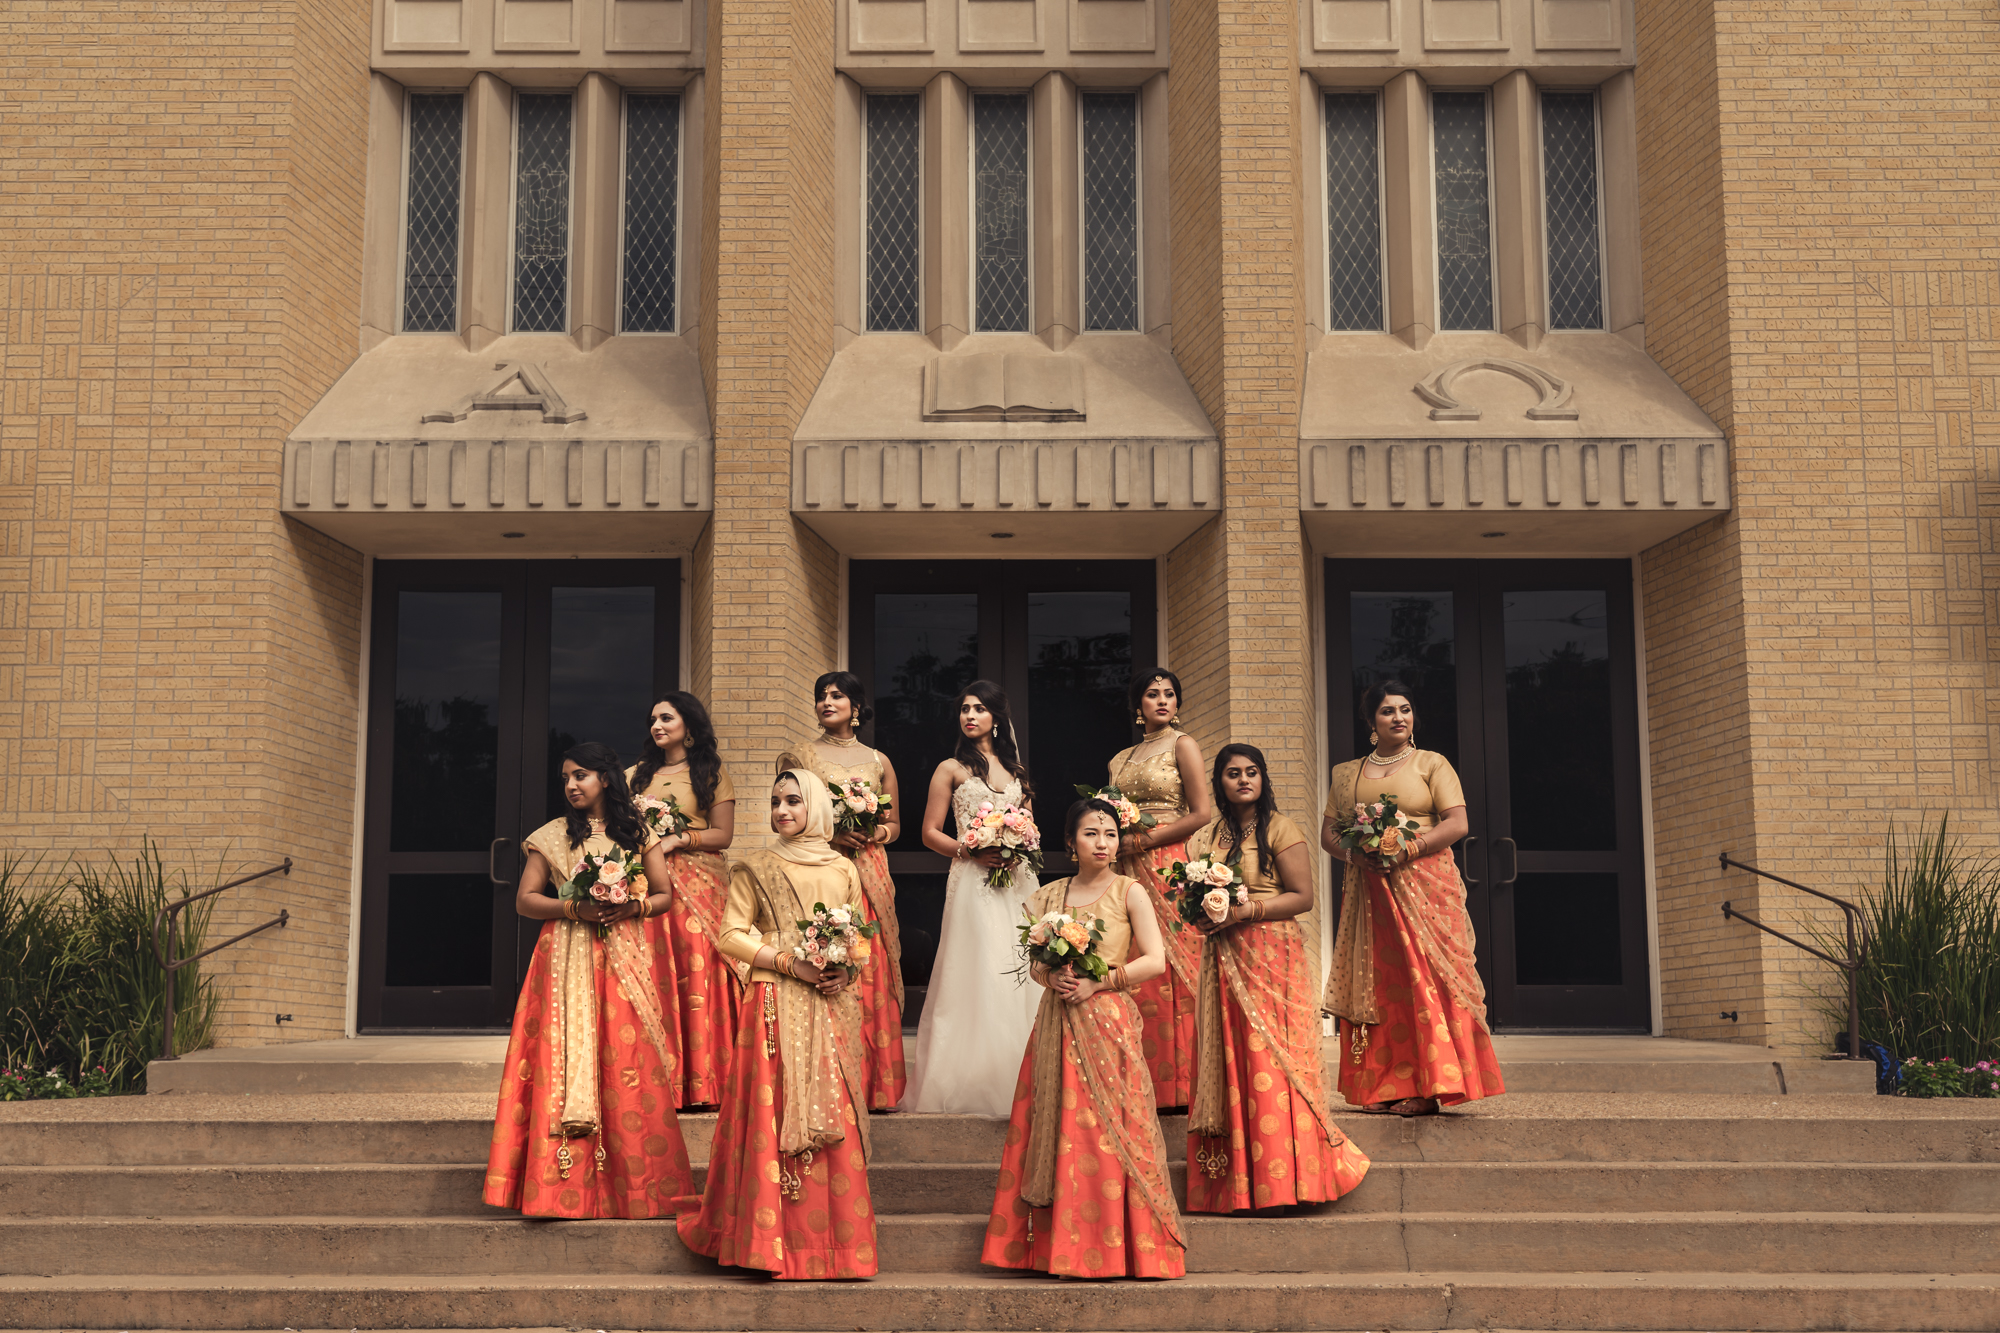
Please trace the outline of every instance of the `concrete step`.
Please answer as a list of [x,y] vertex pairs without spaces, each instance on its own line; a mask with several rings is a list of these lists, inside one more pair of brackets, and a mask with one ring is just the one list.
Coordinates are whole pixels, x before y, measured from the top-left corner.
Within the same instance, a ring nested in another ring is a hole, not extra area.
[[1123,1284],[1115,1289],[1035,1275],[891,1276],[853,1283],[776,1283],[751,1275],[593,1278],[564,1274],[505,1276],[242,1278],[157,1277],[126,1273],[74,1278],[0,1277],[0,1327],[50,1329],[644,1328],[666,1330],[774,1329],[839,1333],[860,1329],[1133,1333],[1197,1329],[1233,1333],[1280,1328],[1306,1333],[1361,1329],[1667,1331],[1741,1329],[1772,1331],[1839,1329],[1867,1333],[1991,1333],[2000,1283],[1988,1275],[1475,1272],[1450,1271],[1194,1276],[1180,1281]]
[[[1738,1044],[1635,1036],[1557,1036],[1500,1034],[1493,1041],[1510,1092],[1580,1092],[1757,1094],[1820,1093],[1874,1094],[1873,1063],[1833,1061]],[[156,1094],[253,1094],[432,1093],[492,1091],[499,1083],[507,1042],[505,1035],[473,1036],[379,1036],[203,1051],[148,1067],[148,1090]],[[1331,1036],[1323,1045],[1330,1094],[1341,1050]]]
[[[1508,1096],[1469,1112],[1410,1120],[1338,1110],[1334,1120],[1376,1162],[1794,1162],[1857,1163],[2000,1162],[2000,1119],[1992,1103],[1912,1103],[1896,1099],[1817,1098]],[[16,1103],[0,1108],[0,1161],[19,1166],[328,1163],[460,1164],[484,1161],[491,1138],[491,1111],[445,1116],[404,1111],[395,1098],[325,1098],[326,1118],[242,1118],[236,1106],[252,1099],[105,1098],[103,1103]],[[977,1117],[895,1115],[871,1118],[876,1162],[998,1162],[1005,1122]],[[679,1117],[692,1158],[705,1159],[714,1124],[713,1113]],[[1163,1117],[1163,1133],[1177,1156],[1186,1146],[1185,1116]],[[258,1098],[259,1111],[290,1099]]]
[[[2000,1273],[2000,1219],[1991,1214],[1473,1214],[1469,1213],[1329,1214],[1288,1217],[1184,1218],[1191,1271],[1215,1273],[1429,1270],[1456,1263],[1493,1271],[1896,1273]],[[560,1273],[599,1276],[708,1272],[713,1266],[683,1250],[671,1222],[555,1222],[486,1217],[371,1219],[302,1216],[279,1219],[195,1218],[73,1218],[0,1221],[0,1268],[11,1274],[86,1275],[147,1272],[172,1275]],[[878,1217],[878,1247],[884,1272],[976,1274],[986,1218],[982,1215],[885,1215]]]
[[[2000,1163],[1801,1164],[1607,1163],[1386,1163],[1375,1164],[1363,1186],[1339,1202],[1342,1213],[1453,1212],[1579,1213],[1708,1212],[2000,1213]],[[407,1164],[93,1167],[0,1167],[0,1214],[21,1217],[283,1217],[332,1211],[348,1217],[461,1217],[482,1212],[483,1163],[448,1165]],[[877,1162],[869,1173],[877,1213],[980,1213],[990,1206],[997,1170],[994,1164]],[[1184,1164],[1173,1163],[1174,1184],[1184,1202]]]

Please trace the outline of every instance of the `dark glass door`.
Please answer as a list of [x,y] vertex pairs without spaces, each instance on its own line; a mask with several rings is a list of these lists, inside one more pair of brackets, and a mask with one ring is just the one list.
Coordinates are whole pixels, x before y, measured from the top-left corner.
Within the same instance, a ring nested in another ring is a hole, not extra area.
[[863,737],[888,755],[898,774],[904,801],[902,836],[888,854],[898,885],[906,983],[927,984],[934,955],[948,861],[921,846],[919,832],[930,775],[955,747],[958,692],[975,678],[993,679],[1007,691],[1020,747],[1038,796],[1035,808],[1045,847],[1046,875],[1067,874],[1071,868],[1061,847],[1061,822],[1077,783],[1102,784],[1110,757],[1137,738],[1124,698],[1131,673],[1156,663],[1156,569],[1152,561],[854,561],[850,566],[850,664],[869,686],[877,715]]
[[360,1027],[370,1030],[506,1028],[537,930],[512,909],[521,837],[564,809],[557,771],[562,750],[582,740],[600,740],[635,760],[651,703],[677,680],[678,566],[675,561],[384,561],[375,565],[363,850]]
[[1347,701],[1331,721],[1335,762],[1363,753],[1367,737],[1358,715],[1360,696],[1380,678],[1401,678],[1418,698],[1418,745],[1446,755],[1466,787],[1471,832],[1458,849],[1494,1026],[1514,1030],[1647,1030],[1650,1023],[1638,753],[1636,677],[1630,566],[1625,561],[1327,561],[1329,698]]

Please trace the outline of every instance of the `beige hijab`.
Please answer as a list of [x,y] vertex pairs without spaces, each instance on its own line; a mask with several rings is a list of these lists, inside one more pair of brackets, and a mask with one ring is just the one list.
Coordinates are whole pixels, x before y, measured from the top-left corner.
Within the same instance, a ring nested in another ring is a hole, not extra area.
[[802,865],[825,865],[843,862],[845,858],[829,844],[835,829],[835,815],[830,793],[824,781],[809,769],[795,768],[779,773],[777,782],[788,778],[797,783],[804,799],[807,815],[805,826],[799,833],[790,836],[780,835],[780,842],[773,850],[782,859]]

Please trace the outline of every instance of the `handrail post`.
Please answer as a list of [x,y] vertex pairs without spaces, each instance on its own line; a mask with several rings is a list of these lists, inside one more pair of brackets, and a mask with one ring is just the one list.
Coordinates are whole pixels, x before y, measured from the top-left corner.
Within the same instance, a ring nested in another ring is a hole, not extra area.
[[1848,1052],[1844,1058],[1857,1061],[1862,1060],[1860,1028],[1859,975],[1869,949],[1870,937],[1859,906],[1852,902],[1735,860],[1726,850],[1717,855],[1719,866],[1724,872],[1733,867],[1832,903],[1842,909],[1846,939],[1845,958],[1837,959],[1817,948],[1795,939],[1724,903],[1722,909],[1725,919],[1739,919],[1765,933],[1773,935],[1837,966],[1845,973],[1848,995]]
[[[276,874],[290,875],[294,862],[287,856],[282,863],[222,884],[198,894],[185,895],[178,902],[169,902],[156,914],[153,924],[154,951],[163,966],[165,1011],[163,1015],[161,1061],[178,1060],[174,1044],[176,997],[175,974],[182,968],[220,950],[271,928],[286,926],[290,911],[284,910],[270,920],[186,958],[177,957],[177,930],[179,914],[195,903],[241,885]],[[167,928],[164,947],[161,941],[162,925]]]

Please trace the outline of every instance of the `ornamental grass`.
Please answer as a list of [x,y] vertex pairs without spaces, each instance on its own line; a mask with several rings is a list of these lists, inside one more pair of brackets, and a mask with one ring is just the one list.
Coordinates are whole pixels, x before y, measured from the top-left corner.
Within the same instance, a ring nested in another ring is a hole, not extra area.
[[[1882,886],[1864,905],[1872,942],[1858,979],[1863,1035],[1886,1046],[1902,1061],[1962,1068],[2000,1060],[2000,861],[1970,851],[1950,835],[1948,818],[1906,844],[1890,831]],[[1825,1011],[1843,1030],[1847,1024],[1844,988],[1825,997]],[[1929,1086],[1921,1073],[1915,1082]]]
[[[153,920],[171,899],[190,895],[184,871],[167,867],[150,838],[130,863],[69,860],[51,875],[22,857],[0,858],[0,1072],[0,1100],[143,1090],[147,1061],[159,1053],[165,998],[165,972],[153,949]],[[176,975],[176,1054],[202,1049],[212,1040],[219,1000],[214,982],[195,964]],[[200,951],[208,928],[212,898],[178,914],[176,952],[181,958]]]

